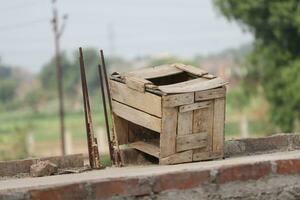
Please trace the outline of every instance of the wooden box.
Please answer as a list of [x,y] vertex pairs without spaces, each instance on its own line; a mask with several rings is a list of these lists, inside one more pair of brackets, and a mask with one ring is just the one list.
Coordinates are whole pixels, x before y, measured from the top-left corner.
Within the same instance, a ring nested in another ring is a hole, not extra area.
[[203,70],[189,65],[179,64],[170,64],[121,74],[117,73],[113,73],[110,78],[110,83],[113,111],[113,121],[114,129],[118,137],[119,145],[128,144],[128,146],[158,158],[160,164],[172,164],[212,159],[223,157],[224,135],[225,105],[226,88],[223,80],[210,74]]

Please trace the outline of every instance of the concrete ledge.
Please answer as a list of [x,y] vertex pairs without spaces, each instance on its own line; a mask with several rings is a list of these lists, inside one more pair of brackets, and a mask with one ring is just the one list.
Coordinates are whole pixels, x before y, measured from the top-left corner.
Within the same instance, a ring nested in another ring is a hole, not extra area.
[[29,173],[30,171],[30,167],[32,164],[36,164],[39,160],[45,161],[43,160],[48,160],[53,163],[57,165],[59,169],[69,168],[78,167],[83,167],[84,165],[84,159],[82,154],[73,154],[75,155],[59,156],[50,157],[38,158],[21,160],[7,161],[0,162],[0,176],[14,176],[21,173]]
[[[294,192],[300,190],[300,184],[294,184],[300,182],[300,151],[290,151],[270,154],[231,158],[223,160],[183,164],[168,166],[158,166],[114,168],[88,172],[81,174],[77,174],[35,178],[20,179],[4,181],[0,181],[0,199],[19,199],[34,200],[41,199],[45,200],[68,199],[110,199],[141,198],[152,197],[158,199],[171,199],[183,197],[187,195],[198,194],[187,199],[199,199],[200,196],[204,199],[232,199],[246,194],[245,184],[249,189],[248,193],[257,197],[256,199],[264,199],[263,196],[256,195],[257,190],[261,191],[261,194],[277,195],[279,191],[284,192],[286,186]],[[232,193],[221,193],[225,187]],[[266,188],[258,188],[268,182]],[[236,189],[230,190],[229,186]],[[220,196],[208,196],[216,194]],[[287,180],[294,180],[290,182]]]

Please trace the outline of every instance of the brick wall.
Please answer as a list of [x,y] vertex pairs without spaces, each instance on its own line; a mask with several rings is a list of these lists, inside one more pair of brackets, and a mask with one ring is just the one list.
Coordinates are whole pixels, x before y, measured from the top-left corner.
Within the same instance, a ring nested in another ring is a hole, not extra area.
[[[54,185],[40,188],[9,191],[0,191],[0,199],[52,200],[69,199],[75,200],[84,199],[108,199],[106,198],[121,199],[131,198],[140,199],[174,199],[174,197],[183,198],[190,197],[187,199],[199,199],[199,197],[214,199],[238,199],[238,197],[243,197],[248,194],[248,199],[263,199],[266,197],[272,197],[289,195],[289,199],[295,199],[299,198],[300,192],[300,158],[290,158],[286,159],[264,160],[247,163],[229,165],[209,168],[207,169],[195,169],[148,176],[122,177],[95,180],[63,185]],[[253,198],[250,198],[252,194]]]

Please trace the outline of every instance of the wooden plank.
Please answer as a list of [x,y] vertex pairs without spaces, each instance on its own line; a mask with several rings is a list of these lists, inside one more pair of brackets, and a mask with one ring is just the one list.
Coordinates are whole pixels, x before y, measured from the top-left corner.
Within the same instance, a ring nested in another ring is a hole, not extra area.
[[178,113],[178,126],[177,135],[183,135],[192,134],[193,124],[193,112],[191,111],[186,112]]
[[166,157],[175,153],[176,151],[175,146],[176,148],[176,138],[177,122],[177,118],[178,110],[175,106],[175,108],[163,108],[162,115],[162,121],[161,128],[162,128],[160,136],[160,156],[162,157]]
[[221,98],[225,97],[226,90],[225,87],[221,87],[223,88],[220,88],[208,90],[203,91],[195,92],[195,101],[201,101],[210,99]]
[[195,161],[208,160],[210,157],[210,153],[209,151],[205,151],[205,149],[201,148],[199,149],[197,149],[193,150],[193,161]]
[[127,86],[128,87],[132,89],[136,90],[143,93],[145,92],[145,87],[148,83],[148,85],[154,85],[151,82],[145,79],[139,77],[129,76],[127,77],[125,77],[125,82]]
[[181,136],[177,136],[176,143],[176,151],[178,152],[193,149],[205,147],[207,146],[207,132],[203,132],[201,133],[193,134]]
[[159,132],[161,132],[161,119],[157,117],[153,116],[141,111],[135,109],[118,102],[113,100],[112,102],[113,110],[114,113],[123,118],[134,123],[147,128],[154,131]]
[[185,105],[179,107],[179,112],[186,112],[195,110],[208,107],[211,106],[211,102],[209,101],[203,101],[205,102],[200,102],[191,104]]
[[184,72],[183,71],[173,66],[169,65],[160,65],[162,66],[158,66],[151,68],[140,69],[136,71],[134,71],[127,73],[124,74],[125,78],[127,76],[137,76],[145,79],[149,79],[162,77],[176,74],[180,73]]
[[220,154],[215,154],[210,152],[204,151],[202,150],[204,149],[197,149],[193,150],[193,161],[213,160],[214,159],[221,158],[224,156]]
[[187,151],[186,151],[174,154],[165,158],[161,158],[159,162],[160,164],[165,165],[170,164],[174,164],[181,163],[190,162],[192,161],[192,157],[193,151],[191,150]]
[[153,144],[141,141],[137,141],[139,142],[136,142],[129,144],[129,147],[134,148],[138,150],[153,156],[159,158],[159,147]]
[[174,107],[182,105],[194,103],[194,93],[183,93],[185,94],[168,95],[162,97],[163,105],[165,107]]
[[220,78],[217,78],[209,80],[202,78],[199,78],[195,79],[170,85],[168,85],[158,86],[158,89],[165,93],[169,94],[176,93],[183,93],[199,91],[206,90],[214,88],[220,87],[226,84],[226,82]]
[[225,98],[221,98],[219,99],[215,99],[214,108],[214,113],[213,132],[213,153],[219,153],[223,155],[224,149],[224,131],[225,113]]
[[208,72],[202,69],[189,65],[185,65],[181,63],[177,63],[172,65],[175,66],[175,67],[184,71],[195,75],[200,77],[206,74],[208,74]]
[[120,117],[113,113],[113,122],[115,134],[117,135],[118,139],[118,144],[120,145],[129,143],[128,142],[128,121]]
[[161,97],[147,92],[143,93],[141,93],[135,90],[133,90],[125,86],[127,85],[111,80],[110,81],[111,95],[113,99],[117,101],[125,104],[143,111],[152,115],[154,115],[158,117],[161,117]]
[[209,107],[199,109],[194,111],[193,122],[193,133],[203,132],[207,132],[208,136],[207,137],[207,147],[200,150],[198,151],[205,152],[211,152],[212,150],[213,130],[213,111],[214,101],[213,100],[207,101],[205,102],[209,102]]

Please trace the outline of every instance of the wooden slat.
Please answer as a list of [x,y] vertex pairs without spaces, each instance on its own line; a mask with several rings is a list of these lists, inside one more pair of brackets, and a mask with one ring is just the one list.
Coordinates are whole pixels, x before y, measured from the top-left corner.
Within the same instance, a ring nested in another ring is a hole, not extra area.
[[210,153],[209,151],[205,151],[205,147],[204,149],[202,148],[198,149],[193,150],[193,161],[197,161],[206,160],[210,158]]
[[117,135],[118,139],[118,144],[120,145],[129,143],[128,142],[128,121],[120,117],[113,113],[113,116],[114,130]]
[[207,140],[207,147],[205,148],[200,149],[198,152],[211,152],[212,150],[213,130],[213,114],[214,102],[213,100],[205,101],[205,102],[209,102],[209,106],[208,107],[199,109],[194,111],[193,122],[193,133],[203,132],[207,132],[208,133]]
[[199,91],[206,90],[214,88],[220,87],[226,84],[227,83],[220,78],[217,78],[209,80],[202,78],[198,78],[196,79],[195,79],[187,81],[180,83],[170,85],[158,86],[158,89],[165,93],[169,94],[176,93],[183,93]]
[[153,116],[141,111],[135,109],[115,101],[112,101],[113,111],[114,113],[123,118],[134,123],[147,128],[154,131],[159,132],[161,132],[161,119],[157,117]]
[[160,155],[161,157],[165,157],[171,155],[175,153],[176,141],[177,120],[178,109],[176,107],[174,108],[168,108],[164,107],[163,109],[162,118],[162,128],[160,136]]
[[179,111],[178,116],[178,126],[177,135],[183,135],[192,134],[193,124],[193,111],[187,111],[189,112],[184,112],[180,113]]
[[215,99],[214,108],[214,113],[213,132],[213,153],[222,154],[223,154],[224,149],[224,131],[225,113],[225,98],[221,98],[219,99]]
[[148,154],[156,157],[159,158],[159,147],[153,144],[147,143],[148,142],[139,141],[137,142],[136,142],[129,144],[129,147],[134,148],[138,150]]
[[192,157],[193,151],[191,150],[187,151],[186,151],[174,154],[169,156],[165,158],[161,158],[160,160],[160,164],[164,165],[169,164],[174,164],[181,163],[190,162],[192,161]]
[[162,77],[176,74],[180,73],[184,72],[183,71],[173,66],[169,65],[160,65],[162,66],[158,66],[151,68],[140,69],[136,71],[134,71],[127,73],[124,74],[125,78],[127,76],[137,76],[145,79],[149,79]]
[[135,90],[133,90],[127,87],[126,86],[125,84],[121,83],[111,80],[110,82],[111,94],[113,99],[123,103],[125,104],[143,111],[161,118],[161,97],[147,92],[143,93],[141,93]]
[[177,67],[177,68],[189,73],[193,74],[200,77],[206,74],[208,74],[208,72],[202,69],[189,65],[185,65],[180,63],[175,63],[177,64],[173,64],[173,66]]
[[199,109],[203,108],[208,107],[212,104],[211,103],[210,101],[203,101],[205,102],[200,102],[191,104],[185,105],[179,107],[179,112],[185,112]]
[[205,132],[201,133],[193,134],[181,136],[177,136],[176,143],[176,151],[178,152],[186,150],[194,149],[199,148],[206,147],[207,143],[207,133]]
[[220,88],[208,90],[203,91],[195,92],[195,101],[201,101],[210,99],[221,98],[225,97],[226,90],[225,87],[221,87],[223,88]]
[[145,79],[139,77],[129,76],[127,77],[125,77],[125,82],[127,86],[128,87],[132,89],[136,90],[140,92],[145,92],[145,85],[147,84],[151,84],[151,85],[153,84],[149,81]]
[[194,103],[194,93],[183,93],[185,94],[168,95],[162,97],[163,105],[165,107],[174,107],[182,105]]

